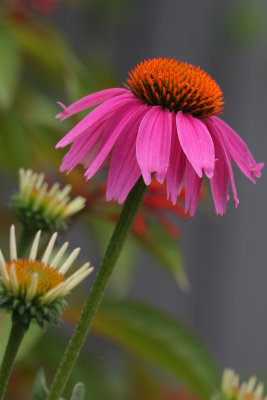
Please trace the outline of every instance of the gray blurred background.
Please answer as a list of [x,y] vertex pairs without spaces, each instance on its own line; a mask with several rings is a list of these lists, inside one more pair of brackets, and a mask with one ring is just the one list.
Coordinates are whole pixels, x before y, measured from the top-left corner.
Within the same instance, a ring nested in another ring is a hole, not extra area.
[[[226,104],[222,118],[237,131],[246,142],[258,162],[266,161],[267,137],[266,133],[267,45],[267,9],[266,0],[243,1],[185,0],[158,0],[112,1],[88,2],[86,9],[62,3],[59,14],[50,18],[60,26],[71,45],[92,58],[106,60],[116,73],[119,81],[125,81],[129,70],[144,59],[155,57],[171,57],[197,65],[209,73],[221,86]],[[178,316],[197,332],[214,354],[221,367],[233,367],[243,374],[254,373],[265,376],[267,368],[267,270],[266,257],[267,239],[266,235],[267,217],[266,208],[267,186],[265,171],[255,187],[235,168],[235,174],[240,204],[236,210],[230,198],[226,215],[222,217],[215,217],[212,202],[200,205],[196,217],[188,222],[176,220],[182,231],[182,243],[184,250],[186,267],[191,285],[191,291],[183,294],[172,279],[155,265],[155,261],[145,253],[139,261],[140,266],[129,293],[134,297],[149,300]]]

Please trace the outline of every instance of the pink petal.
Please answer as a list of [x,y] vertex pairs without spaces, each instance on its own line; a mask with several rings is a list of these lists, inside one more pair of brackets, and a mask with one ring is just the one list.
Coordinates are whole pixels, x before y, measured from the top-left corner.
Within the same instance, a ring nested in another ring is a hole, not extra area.
[[87,180],[91,178],[97,171],[99,169],[111,150],[119,136],[130,121],[134,118],[136,113],[140,112],[140,107],[144,107],[140,105],[139,101],[138,104],[134,103],[135,104],[128,105],[127,110],[122,113],[118,112],[114,115],[108,123],[103,132],[103,138],[105,135],[105,140],[104,140],[100,151],[97,156],[94,160],[91,165],[87,170],[84,175],[87,179]]
[[251,181],[255,183],[254,177],[260,178],[261,174],[261,170],[265,164],[263,163],[257,164],[249,150],[246,144],[233,129],[218,117],[214,116],[210,118],[217,127],[220,132],[220,134],[226,136],[231,155],[236,163],[240,169]]
[[167,196],[168,200],[170,197],[172,202],[175,206],[178,197],[180,193],[183,186],[184,175],[185,171],[186,158],[179,142],[178,139],[175,117],[173,115],[173,123],[171,147],[169,165],[166,176]]
[[104,123],[101,122],[97,127],[95,125],[89,129],[85,134],[77,138],[66,155],[64,156],[63,161],[60,167],[60,171],[62,172],[66,170],[68,174],[77,164],[82,162],[88,153],[91,154],[94,147],[95,149],[95,144],[98,143],[104,128],[108,121],[104,121]]
[[137,160],[141,169],[144,180],[147,185],[149,185],[151,181],[151,173],[156,171],[156,177],[159,182],[163,183],[169,163],[170,148],[171,144],[172,122],[172,114],[168,109],[164,110],[159,106],[153,106],[145,115],[140,125],[136,143],[136,150]]
[[118,139],[113,151],[109,169],[107,188],[106,197],[107,201],[113,200],[118,200],[119,204],[123,203],[132,188],[141,175],[141,171],[136,158],[136,139],[140,123],[142,118],[149,108],[143,105],[127,125],[123,132]]
[[81,160],[80,163],[81,164],[82,164],[85,169],[88,169],[89,167],[97,156],[101,148],[103,141],[103,135],[100,135],[99,137],[94,144]]
[[213,141],[215,148],[215,156],[216,158],[213,178],[210,179],[210,183],[216,211],[216,215],[223,215],[226,211],[227,202],[228,198],[228,194],[230,179],[229,171],[227,166],[227,162],[225,158],[224,150],[221,144],[217,139],[215,135],[213,137]]
[[189,114],[185,114],[181,111],[179,111],[176,118],[177,128],[179,140],[183,150],[186,156],[192,165],[199,177],[203,177],[203,170],[208,178],[211,178],[213,176],[215,157],[214,146],[210,135],[205,125],[197,118],[193,117]]
[[186,160],[185,179],[185,212],[186,214],[189,210],[190,211],[190,215],[192,218],[195,214],[197,207],[202,180],[204,178],[199,178],[191,164],[188,160]]
[[225,164],[228,170],[229,175],[231,183],[233,195],[234,197],[235,207],[237,207],[239,203],[238,197],[237,196],[237,192],[235,184],[234,177],[231,165],[231,158],[228,139],[226,139],[224,135],[222,135],[217,126],[217,124],[214,124],[213,117],[210,117],[205,119],[205,123],[208,129],[212,136],[216,138],[221,148],[221,155],[224,159],[226,164]]
[[75,102],[66,108],[62,103],[58,102],[62,107],[63,111],[57,114],[56,118],[61,120],[61,121],[69,117],[74,114],[90,108],[104,102],[109,99],[116,96],[124,94],[129,93],[129,90],[121,88],[112,88],[110,89],[102,90],[84,97]]
[[126,105],[130,107],[132,105],[141,104],[143,103],[132,95],[125,95],[117,96],[105,102],[96,108],[91,112],[84,118],[67,134],[60,140],[55,148],[64,147],[72,142],[87,131],[90,128],[95,125],[99,124],[99,122],[103,121],[109,118],[113,114],[121,109],[126,106]]

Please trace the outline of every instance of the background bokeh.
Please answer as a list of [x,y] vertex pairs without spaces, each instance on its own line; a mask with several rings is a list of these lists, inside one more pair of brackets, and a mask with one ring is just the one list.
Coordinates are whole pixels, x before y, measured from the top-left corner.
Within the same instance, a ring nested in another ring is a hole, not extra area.
[[[30,15],[15,15],[2,9],[1,20],[0,52],[6,57],[0,60],[0,73],[7,75],[0,90],[0,120],[1,242],[7,242],[7,229],[13,217],[6,213],[6,202],[17,186],[17,167],[28,167],[46,171],[52,180],[76,179],[79,194],[85,186],[81,171],[66,179],[57,172],[63,152],[55,151],[54,147],[69,125],[55,121],[54,116],[58,110],[57,100],[69,103],[86,94],[107,87],[120,86],[127,79],[127,72],[144,59],[155,57],[173,57],[199,66],[211,75],[220,85],[224,93],[225,105],[223,118],[246,142],[258,162],[265,162],[267,145],[266,125],[267,53],[267,5],[265,0],[214,1],[210,0],[112,0],[62,1],[47,15],[31,11]],[[206,199],[199,206],[196,217],[190,221],[172,217],[180,229],[184,263],[191,289],[184,293],[171,275],[159,266],[159,262],[145,250],[134,251],[127,261],[131,266],[131,276],[118,275],[113,289],[118,295],[145,300],[164,309],[181,320],[202,339],[217,361],[219,368],[232,367],[244,376],[256,374],[265,379],[267,370],[267,323],[266,308],[267,300],[266,237],[267,215],[265,207],[267,191],[265,175],[253,186],[236,168],[235,172],[240,205],[235,209],[231,197],[225,217],[215,217],[212,202],[208,192]],[[88,339],[87,348],[94,358],[93,364],[85,360],[86,368],[93,373],[104,360],[106,371],[100,372],[105,376],[111,374],[118,399],[124,399],[121,372],[128,374],[123,357],[118,357],[121,351],[104,340],[93,336]],[[89,259],[97,268],[101,258],[101,247],[96,239],[93,221],[86,225],[78,219],[65,237],[70,237],[73,247],[82,244],[82,258]],[[51,335],[43,338],[43,346],[39,346],[38,358],[45,361],[44,346],[54,346],[48,342],[59,334],[59,330],[54,328]],[[65,327],[64,337],[66,342],[71,329]],[[59,350],[52,361],[55,365],[61,354]],[[15,49],[5,53],[5,46]],[[6,23],[13,34],[7,34]]]

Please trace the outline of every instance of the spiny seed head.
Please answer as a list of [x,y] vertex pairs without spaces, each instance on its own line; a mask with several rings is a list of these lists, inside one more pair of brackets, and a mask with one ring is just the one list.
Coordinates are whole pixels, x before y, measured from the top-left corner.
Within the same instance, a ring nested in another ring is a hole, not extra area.
[[223,108],[223,99],[222,92],[217,83],[205,72],[199,68],[187,63],[168,58],[157,58],[142,62],[135,67],[129,74],[126,85],[133,93],[137,97],[144,101],[151,106],[159,105],[172,111],[177,112],[181,110],[196,117],[203,118],[220,114]]
[[10,230],[10,261],[6,262],[0,249],[0,308],[13,312],[12,313],[13,322],[22,321],[26,330],[32,319],[36,320],[39,325],[43,327],[45,322],[56,323],[60,321],[61,311],[66,305],[64,298],[67,294],[91,273],[93,269],[89,263],[85,263],[82,267],[68,277],[66,275],[79,253],[80,249],[75,249],[64,261],[64,255],[68,247],[68,243],[63,244],[56,254],[52,254],[57,236],[57,232],[53,234],[41,259],[37,259],[38,247],[41,234],[41,231],[37,232],[32,245],[28,258],[18,258],[14,225]]

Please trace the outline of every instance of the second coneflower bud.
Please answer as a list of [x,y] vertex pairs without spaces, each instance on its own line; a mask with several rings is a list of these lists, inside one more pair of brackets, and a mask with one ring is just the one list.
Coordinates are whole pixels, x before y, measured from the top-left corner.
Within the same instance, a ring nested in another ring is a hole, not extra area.
[[32,231],[36,231],[40,229],[45,232],[51,233],[55,231],[61,230],[66,228],[68,218],[81,210],[85,207],[85,198],[79,196],[71,200],[69,196],[71,189],[71,185],[67,185],[62,190],[59,183],[54,183],[49,189],[47,184],[44,180],[44,174],[37,174],[30,170],[19,169],[19,192],[13,196],[10,205],[11,210],[17,217],[26,230]]
[[42,231],[38,231],[33,241],[31,249],[28,258],[18,259],[14,225],[10,228],[10,260],[6,262],[0,249],[0,308],[11,312],[13,323],[22,322],[26,331],[31,321],[34,320],[43,328],[45,322],[56,323],[60,321],[61,311],[66,305],[64,298],[67,294],[91,273],[93,269],[88,262],[75,272],[67,277],[65,277],[79,253],[80,249],[76,248],[64,261],[64,255],[69,244],[65,242],[56,254],[52,254],[57,236],[57,232],[53,234],[41,258],[37,257],[39,241]]
[[240,383],[238,375],[234,371],[230,369],[226,369],[223,374],[222,383],[222,395],[213,399],[216,400],[267,400],[267,396],[264,397],[264,386],[262,382],[257,382],[257,377],[253,376],[246,382]]

